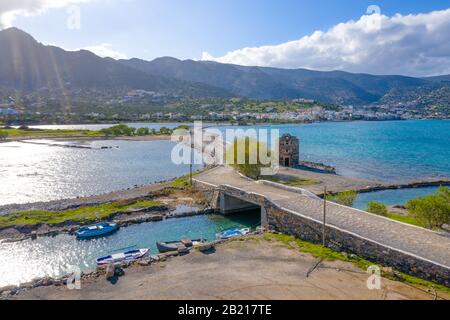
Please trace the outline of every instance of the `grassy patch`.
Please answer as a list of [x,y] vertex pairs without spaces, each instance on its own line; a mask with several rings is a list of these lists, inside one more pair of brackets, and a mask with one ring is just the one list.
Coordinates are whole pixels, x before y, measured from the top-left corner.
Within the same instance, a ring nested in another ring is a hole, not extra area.
[[387,216],[389,218],[393,220],[394,220],[405,223],[422,227],[424,226],[415,218],[411,216],[406,216],[394,213],[388,213]]
[[0,216],[0,228],[10,227],[16,225],[32,225],[42,223],[46,223],[50,225],[59,224],[68,221],[83,223],[89,223],[108,218],[117,213],[125,211],[129,207],[145,207],[149,208],[163,205],[159,202],[150,200],[140,200],[124,205],[117,202],[113,202],[95,206],[86,206],[63,211],[48,211],[36,210],[17,212],[13,214],[2,216]]
[[[190,186],[189,175],[190,174],[183,176],[175,179],[170,182],[170,186],[172,187],[179,188],[185,188]],[[195,172],[193,173],[193,177],[197,175],[199,173]]]
[[83,136],[89,137],[104,136],[102,132],[98,131],[88,130],[52,130],[30,129],[26,130],[20,129],[9,128],[7,129],[0,129],[4,132],[11,138],[30,137],[49,137],[49,136],[53,137],[57,136],[60,137]]
[[311,180],[298,178],[294,178],[282,179],[278,177],[274,176],[263,176],[262,179],[274,182],[283,184],[289,186],[296,187],[300,186],[313,185],[319,184],[320,182],[315,180]]
[[[301,252],[305,252],[310,254],[317,258],[321,258],[328,261],[335,261],[337,260],[351,263],[366,271],[369,266],[378,265],[381,269],[382,266],[361,258],[359,257],[351,258],[347,255],[343,253],[337,252],[325,247],[298,239],[292,236],[281,234],[266,233],[263,238],[268,241],[278,241],[282,243],[287,247],[300,250]],[[402,273],[396,272],[395,276],[390,274],[383,275],[384,277],[392,280],[404,282],[409,284],[427,288],[431,288],[450,294],[450,288],[425,280]]]

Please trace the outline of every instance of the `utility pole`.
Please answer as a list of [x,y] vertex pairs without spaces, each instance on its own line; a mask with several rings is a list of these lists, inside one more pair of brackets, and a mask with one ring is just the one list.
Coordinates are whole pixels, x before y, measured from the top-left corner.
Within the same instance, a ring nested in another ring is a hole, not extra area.
[[194,149],[195,145],[193,141],[191,140],[193,139],[192,130],[190,130],[190,148],[191,146],[190,153],[190,170],[189,179],[189,183],[192,188],[193,185],[193,163]]
[[324,193],[323,210],[323,231],[322,238],[323,246],[326,247],[326,216],[327,194],[327,189],[325,185],[324,188]]

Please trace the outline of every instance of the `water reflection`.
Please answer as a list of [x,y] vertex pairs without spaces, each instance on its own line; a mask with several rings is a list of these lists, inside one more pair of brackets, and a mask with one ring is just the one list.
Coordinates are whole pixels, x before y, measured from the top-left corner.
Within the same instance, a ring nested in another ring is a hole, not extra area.
[[[105,193],[163,180],[171,179],[189,173],[189,166],[173,164],[170,157],[174,143],[167,141],[80,141],[69,144],[84,144],[94,149],[79,149],[13,142],[0,144],[0,185],[8,187],[0,187],[0,205],[19,203],[46,201]],[[102,146],[119,148],[101,149]]]
[[151,254],[157,253],[155,241],[163,241],[178,240],[182,238],[206,238],[211,240],[215,238],[215,234],[224,229],[232,226],[247,227],[255,227],[260,222],[260,213],[256,211],[227,216],[217,215],[207,215],[170,219],[162,221],[142,224],[120,229],[117,233],[108,237],[86,241],[79,241],[73,236],[65,234],[52,237],[40,237],[36,240],[28,240],[12,243],[0,243],[0,255],[2,259],[0,265],[0,286],[15,285],[31,281],[35,278],[44,276],[59,277],[66,274],[68,269],[72,266],[79,266],[83,271],[95,268],[95,259],[101,256],[125,250],[130,247],[143,248],[151,248]]

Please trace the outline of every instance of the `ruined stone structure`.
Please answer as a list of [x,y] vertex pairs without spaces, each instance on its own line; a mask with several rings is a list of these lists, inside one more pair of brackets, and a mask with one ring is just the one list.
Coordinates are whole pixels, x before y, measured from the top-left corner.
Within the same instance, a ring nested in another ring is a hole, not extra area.
[[281,166],[288,167],[296,167],[299,163],[299,139],[289,134],[285,134],[280,138],[279,145],[279,162]]

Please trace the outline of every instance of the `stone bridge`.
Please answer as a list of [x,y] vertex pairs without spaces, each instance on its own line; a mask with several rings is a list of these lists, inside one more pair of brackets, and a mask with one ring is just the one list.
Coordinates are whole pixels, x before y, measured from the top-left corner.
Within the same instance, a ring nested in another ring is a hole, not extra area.
[[[355,254],[370,261],[394,268],[399,271],[450,286],[450,237],[446,234],[437,233],[433,231],[399,222],[363,211],[333,203],[327,201],[326,235],[327,244],[330,248]],[[322,243],[323,217],[323,200],[303,189],[290,187],[267,181],[254,181],[239,174],[229,167],[220,166],[202,173],[194,178],[194,184],[208,194],[213,206],[221,212],[226,214],[249,209],[261,208],[261,223],[281,232],[292,235],[304,240],[316,243]]]

